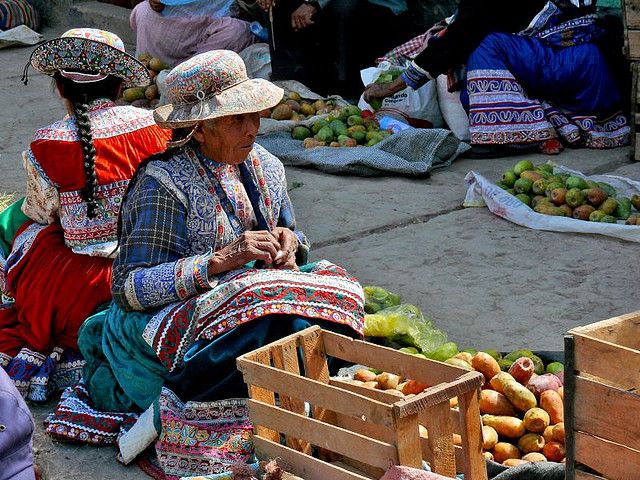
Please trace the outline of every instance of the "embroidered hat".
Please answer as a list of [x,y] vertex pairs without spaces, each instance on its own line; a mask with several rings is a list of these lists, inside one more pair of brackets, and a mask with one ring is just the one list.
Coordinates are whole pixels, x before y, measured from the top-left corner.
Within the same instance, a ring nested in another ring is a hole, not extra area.
[[29,64],[42,73],[51,76],[58,72],[70,79],[79,83],[100,81],[110,75],[120,78],[124,81],[125,88],[149,85],[151,80],[148,71],[143,64],[125,52],[124,45],[121,39],[116,35],[107,31],[88,28],[77,28],[66,31],[61,37],[46,42],[36,48],[31,55],[30,62],[25,68],[25,73],[23,80],[26,85],[27,76],[26,72]]
[[166,96],[169,104],[157,108],[154,113],[154,118],[159,126],[167,128],[183,128],[195,125],[199,121],[237,114],[258,112],[274,106],[282,99],[284,91],[270,82],[262,79],[248,79],[244,62],[237,53],[226,50],[215,50],[197,55],[175,67],[166,77]]
[[0,367],[0,480],[35,480],[32,451],[32,437],[35,427],[29,410],[22,397],[5,371]]

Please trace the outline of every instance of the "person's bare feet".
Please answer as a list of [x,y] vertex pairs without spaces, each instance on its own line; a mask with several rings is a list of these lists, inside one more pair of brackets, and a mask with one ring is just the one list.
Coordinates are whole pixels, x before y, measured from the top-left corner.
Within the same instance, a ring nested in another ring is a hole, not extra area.
[[545,141],[540,145],[540,149],[541,153],[549,155],[556,155],[562,152],[564,148],[559,140],[554,138],[555,139],[550,139]]

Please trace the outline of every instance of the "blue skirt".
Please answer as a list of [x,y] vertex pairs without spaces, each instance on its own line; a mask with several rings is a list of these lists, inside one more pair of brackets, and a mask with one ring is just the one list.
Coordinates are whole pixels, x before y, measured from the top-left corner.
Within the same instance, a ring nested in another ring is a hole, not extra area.
[[618,147],[628,144],[630,132],[627,120],[620,111],[620,95],[598,46],[589,43],[568,47],[552,47],[537,39],[507,33],[492,33],[485,38],[468,60],[466,89],[462,92],[461,99],[469,113],[471,140],[472,144],[533,144],[559,137],[570,145],[604,148]]

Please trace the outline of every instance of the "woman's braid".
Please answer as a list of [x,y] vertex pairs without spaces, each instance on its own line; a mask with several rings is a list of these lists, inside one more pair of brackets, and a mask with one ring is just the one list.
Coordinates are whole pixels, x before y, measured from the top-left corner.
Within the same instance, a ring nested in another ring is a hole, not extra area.
[[87,216],[91,219],[95,218],[97,214],[98,204],[95,196],[97,191],[98,185],[95,169],[95,160],[96,154],[91,131],[91,125],[89,115],[89,108],[87,103],[74,103],[74,113],[82,148],[84,169],[86,185],[84,189],[82,189],[81,194],[82,198],[87,202]]

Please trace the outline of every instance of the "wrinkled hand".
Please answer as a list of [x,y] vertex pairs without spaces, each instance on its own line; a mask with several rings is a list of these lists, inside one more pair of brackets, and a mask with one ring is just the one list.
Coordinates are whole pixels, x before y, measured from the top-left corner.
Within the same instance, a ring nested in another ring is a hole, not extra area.
[[313,24],[314,24],[313,17],[317,11],[316,7],[312,5],[308,4],[304,4],[297,8],[293,13],[291,17],[291,22],[292,28],[296,31],[301,30]]
[[280,244],[280,250],[277,257],[274,259],[273,268],[280,269],[289,269],[298,270],[298,267],[296,263],[296,254],[299,246],[299,242],[294,232],[288,228],[278,227],[272,232]]
[[260,8],[265,11],[274,6],[275,6],[275,0],[257,0],[257,3]]
[[394,94],[395,92],[391,87],[392,84],[388,83],[373,83],[366,87],[364,94],[364,99],[367,103],[371,103],[372,99],[383,99]]
[[211,276],[224,272],[236,269],[253,260],[259,260],[264,262],[268,266],[272,265],[276,260],[278,253],[282,248],[275,234],[267,231],[245,231],[238,238],[214,254],[211,259],[208,266],[208,274]]
[[149,0],[150,5],[153,10],[159,13],[163,11],[165,7],[165,5],[159,0]]

